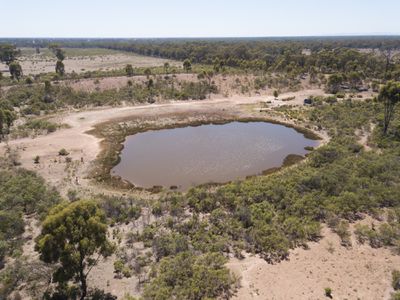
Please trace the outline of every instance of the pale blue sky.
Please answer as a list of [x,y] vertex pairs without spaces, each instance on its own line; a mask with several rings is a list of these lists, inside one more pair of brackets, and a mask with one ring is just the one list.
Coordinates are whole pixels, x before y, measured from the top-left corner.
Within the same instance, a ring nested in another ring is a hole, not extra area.
[[400,34],[400,0],[280,0],[276,1],[268,0],[200,0],[194,1],[186,0],[112,0],[108,1],[102,0],[1,0],[0,37],[231,37],[254,36],[294,36],[372,34]]

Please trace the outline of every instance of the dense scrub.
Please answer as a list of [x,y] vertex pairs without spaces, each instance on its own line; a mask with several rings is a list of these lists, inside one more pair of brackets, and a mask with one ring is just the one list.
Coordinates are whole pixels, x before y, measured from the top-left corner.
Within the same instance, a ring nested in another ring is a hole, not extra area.
[[233,281],[228,271],[224,266],[226,260],[221,254],[215,253],[208,253],[204,255],[197,256],[189,252],[183,252],[175,256],[172,256],[162,259],[152,275],[156,278],[144,289],[143,299],[156,299],[160,300],[175,299],[228,299]]
[[44,213],[54,204],[60,199],[56,191],[47,187],[43,179],[34,173],[34,172],[23,169],[17,169],[15,170],[4,170],[0,175],[0,197],[1,209],[9,211],[20,212],[27,214],[37,213],[39,216]]
[[[369,37],[335,37],[279,38],[193,39],[137,39],[133,40],[127,39],[94,39],[89,41],[77,39],[65,39],[56,41],[65,47],[99,47],[133,52],[144,55],[170,58],[180,60],[189,59],[196,63],[214,64],[218,67],[227,66],[236,66],[262,69],[281,70],[289,71],[298,68],[307,70],[311,67],[323,68],[336,72],[359,69],[381,72],[385,64],[373,64],[381,60],[374,60],[374,55],[352,51],[354,49],[376,49],[383,50],[400,48],[400,41],[398,37]],[[43,39],[13,39],[14,43],[19,46],[40,46],[47,47],[51,40]],[[11,41],[3,40],[4,44]],[[308,49],[309,53],[303,51]]]
[[273,72],[282,71],[289,73],[293,72],[298,74],[306,72],[315,73],[345,73],[358,72],[361,76],[366,76],[370,78],[381,78],[386,75],[395,78],[399,76],[399,69],[392,64],[386,65],[385,57],[376,53],[364,53],[357,51],[357,48],[376,49],[383,51],[390,49],[399,49],[399,38],[371,37],[352,37],[344,38],[334,38],[272,39],[209,39],[177,40],[171,39],[147,40],[99,40],[88,43],[81,41],[65,41],[64,45],[85,47],[89,44],[93,46],[126,51],[131,51],[139,54],[181,60],[187,59],[195,63],[214,65],[215,70],[219,71],[225,67],[237,67],[242,69],[261,70]]
[[[24,242],[22,235],[25,230],[25,217],[30,216],[35,216],[40,219],[44,217],[49,209],[54,205],[60,201],[60,196],[54,189],[50,188],[45,184],[44,180],[33,172],[20,168],[15,167],[12,160],[8,158],[1,160],[0,173],[0,269],[4,268],[5,257],[10,256],[17,258],[21,256],[21,247]],[[20,265],[10,265],[4,270],[0,272],[0,298],[6,297],[15,287],[15,285],[27,275],[30,278],[40,277],[40,274],[32,273],[30,277],[21,270],[22,266],[20,262]],[[38,265],[37,268],[45,268]],[[21,276],[16,275],[20,272]]]
[[42,111],[49,113],[70,106],[77,108],[92,106],[119,105],[124,101],[133,103],[150,102],[154,102],[157,98],[182,100],[195,99],[205,99],[209,94],[217,91],[215,86],[204,81],[194,82],[177,82],[175,78],[167,76],[163,78],[157,77],[156,79],[150,78],[143,83],[138,83],[134,84],[129,80],[127,86],[120,89],[114,89],[102,91],[97,90],[93,92],[76,91],[67,86],[52,84],[46,81],[45,85],[19,86],[13,87],[1,96],[2,105],[12,110],[14,107],[19,108],[21,115],[39,115]]

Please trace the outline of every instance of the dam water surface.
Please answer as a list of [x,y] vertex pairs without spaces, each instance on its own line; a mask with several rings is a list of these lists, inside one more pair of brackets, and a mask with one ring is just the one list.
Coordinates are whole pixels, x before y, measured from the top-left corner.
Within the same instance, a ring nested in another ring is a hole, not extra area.
[[314,147],[318,146],[318,141],[309,139],[294,129],[281,125],[263,122],[232,122],[221,125],[206,125],[149,131],[129,136],[125,140],[120,162],[112,170],[112,175],[117,175],[139,187],[149,188],[155,186],[162,186],[166,187],[177,186],[179,190],[184,190],[192,186],[212,182],[222,183],[233,180],[242,179],[249,175],[256,175],[267,169],[281,166],[286,156],[290,154],[304,155],[308,152],[303,148],[307,146]]

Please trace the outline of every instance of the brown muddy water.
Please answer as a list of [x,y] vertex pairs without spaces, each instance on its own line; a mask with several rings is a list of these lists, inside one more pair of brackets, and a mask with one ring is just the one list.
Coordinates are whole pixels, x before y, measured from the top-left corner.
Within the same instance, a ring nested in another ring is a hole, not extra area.
[[250,175],[256,175],[267,169],[280,166],[287,155],[291,154],[304,155],[308,152],[303,148],[307,146],[316,147],[319,142],[305,137],[294,129],[281,125],[263,122],[232,122],[222,125],[203,125],[194,127],[190,126],[182,128],[166,129],[144,132],[127,137],[121,155],[120,163],[112,169],[112,174],[117,175],[139,187],[149,188],[155,186],[162,186],[167,187],[176,186],[181,190],[185,190],[192,186],[212,182],[221,183],[244,178]]

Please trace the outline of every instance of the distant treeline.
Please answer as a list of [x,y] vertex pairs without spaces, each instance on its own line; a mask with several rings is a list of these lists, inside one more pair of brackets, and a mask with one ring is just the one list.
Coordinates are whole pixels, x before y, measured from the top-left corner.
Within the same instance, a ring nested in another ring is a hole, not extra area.
[[[5,42],[12,43],[19,47],[25,46],[34,47],[46,47],[51,43],[57,43],[62,47],[97,47],[131,52],[143,55],[180,60],[189,60],[193,63],[212,65],[217,72],[225,67],[235,67],[243,69],[261,70],[271,72],[291,72],[295,74],[308,73],[340,73],[360,72],[362,77],[377,78],[397,79],[399,71],[394,55],[400,47],[400,36],[363,36],[361,37],[308,37],[278,38],[232,38],[196,39],[0,39],[0,43]],[[365,49],[370,51],[359,51],[359,49]]]
[[[149,56],[180,60],[189,60],[193,63],[212,65],[217,72],[226,67],[274,72],[283,72],[296,74],[307,73],[315,74],[320,73],[342,73],[359,72],[362,78],[397,78],[399,69],[394,58],[395,49],[400,49],[400,37],[362,37],[352,38],[342,37],[340,38],[280,38],[270,39],[211,39],[203,40],[167,39],[123,41],[118,40],[112,41],[105,40],[95,41],[66,43],[65,46],[85,46],[98,47],[131,52]],[[361,51],[357,49],[368,49],[371,51]]]
[[175,45],[190,44],[202,44],[207,43],[229,44],[231,45],[244,43],[246,44],[250,43],[267,45],[282,44],[280,45],[289,43],[293,46],[315,50],[326,49],[324,48],[332,49],[340,47],[353,48],[384,49],[389,48],[400,49],[400,36],[387,35],[389,36],[327,36],[293,37],[255,37],[219,38],[0,38],[0,43],[8,43],[13,44],[18,47],[46,47],[50,44],[55,43],[59,43],[66,47],[100,47],[117,44],[154,45],[177,44]]

